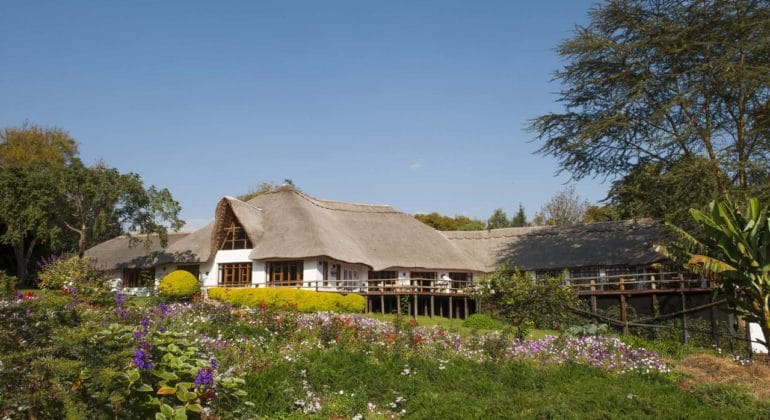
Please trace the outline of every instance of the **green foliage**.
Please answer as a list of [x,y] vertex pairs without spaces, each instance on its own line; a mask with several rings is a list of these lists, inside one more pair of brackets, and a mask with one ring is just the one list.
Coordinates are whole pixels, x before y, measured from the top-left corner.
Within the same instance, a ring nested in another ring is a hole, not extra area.
[[43,266],[39,274],[39,287],[43,289],[56,290],[66,289],[73,290],[77,296],[93,302],[105,302],[113,300],[109,282],[103,271],[99,270],[88,257],[69,257],[57,258]]
[[[134,367],[128,368],[124,374],[131,394],[130,398],[157,407],[156,419],[171,419],[184,418],[188,414],[202,413],[204,409],[202,403],[211,400],[220,405],[236,400],[247,395],[241,388],[245,382],[243,378],[230,372],[220,372],[214,376],[216,369],[215,361],[210,360],[195,343],[189,340],[185,332],[164,331],[153,333],[153,344],[159,355],[157,364],[150,370],[140,370]],[[201,372],[211,373],[210,383],[195,383],[201,376]],[[217,393],[212,392],[217,387]]]
[[580,337],[585,336],[596,336],[603,335],[607,333],[609,329],[607,324],[596,324],[591,323],[587,324],[579,325],[572,326],[566,329],[567,334],[574,336]]
[[[608,194],[609,203],[608,207],[621,219],[629,218],[648,217],[664,220],[690,228],[695,226],[689,212],[689,208],[706,209],[709,202],[720,196],[719,184],[714,180],[712,163],[701,157],[683,157],[672,163],[642,161],[635,166],[622,178],[614,182]],[[722,184],[729,182],[725,179]]]
[[329,311],[347,313],[363,312],[365,308],[365,300],[362,296],[355,294],[342,295],[337,293],[321,292],[289,288],[209,288],[208,297],[212,299],[226,301],[238,306],[256,307],[263,306],[286,309],[292,309],[302,312],[310,312]]
[[493,213],[487,221],[486,225],[486,229],[496,229],[509,227],[511,226],[511,222],[508,218],[506,213],[500,208],[498,208],[493,211]]
[[200,292],[200,284],[197,278],[189,272],[184,270],[175,270],[162,278],[158,287],[158,293],[160,297],[175,300],[187,300],[191,298],[196,294]]
[[17,282],[17,277],[9,275],[2,271],[0,271],[0,300],[8,299],[14,296],[16,290]]
[[686,258],[686,267],[698,273],[702,273],[717,280],[719,291],[728,301],[735,311],[749,321],[758,323],[766,336],[765,346],[770,338],[770,224],[767,205],[762,206],[758,199],[750,199],[744,211],[737,210],[731,202],[710,202],[708,213],[693,209],[690,214],[709,240],[702,242],[678,228],[683,243],[676,244],[670,249],[658,246],[658,250],[676,259]]
[[476,288],[473,292],[473,296],[481,301],[482,305],[497,317],[505,320],[514,327],[517,337],[524,338],[533,326],[552,328],[557,323],[563,322],[570,315],[570,308],[578,306],[579,302],[576,292],[568,285],[563,285],[561,280],[556,278],[550,278],[538,280],[527,274],[516,269],[512,270],[507,267],[502,267],[494,272],[483,276],[479,281]]
[[583,222],[586,213],[590,205],[589,202],[581,198],[576,192],[573,185],[563,191],[556,193],[541,209],[536,215],[533,222],[537,225],[548,225],[561,226],[578,224]]
[[488,315],[484,314],[473,314],[468,317],[463,323],[463,327],[481,330],[501,330],[504,328],[504,324]]
[[518,209],[516,213],[512,218],[510,222],[510,227],[522,227],[529,226],[530,224],[527,219],[527,217],[522,204],[520,202]]
[[452,217],[442,215],[436,212],[434,212],[427,214],[417,214],[413,216],[421,222],[426,224],[438,230],[447,231],[460,231],[483,230],[485,227],[485,223],[481,220],[469,218],[468,216],[459,215]]
[[[767,109],[767,98],[770,93],[770,56],[767,43],[762,41],[770,37],[770,8],[767,1],[739,0],[729,2],[685,1],[611,0],[591,9],[589,25],[577,27],[573,36],[560,44],[556,50],[566,63],[556,74],[556,80],[563,85],[559,100],[564,106],[564,112],[543,115],[533,120],[531,128],[543,142],[539,152],[557,158],[561,167],[577,179],[592,175],[614,176],[627,174],[640,162],[669,166],[686,156],[697,156],[706,160],[711,168],[708,178],[695,181],[718,185],[718,192],[726,196],[731,189],[741,197],[760,190],[767,191],[769,145],[767,135],[770,125]],[[682,202],[677,208],[684,208],[690,203]],[[690,189],[693,184],[679,184]]]

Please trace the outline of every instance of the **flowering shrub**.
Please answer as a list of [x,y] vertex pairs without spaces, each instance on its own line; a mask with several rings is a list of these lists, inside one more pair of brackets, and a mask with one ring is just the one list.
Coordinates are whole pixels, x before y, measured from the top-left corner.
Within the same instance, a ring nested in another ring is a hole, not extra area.
[[228,302],[238,306],[257,307],[264,305],[282,309],[294,309],[298,311],[307,313],[325,311],[349,313],[354,312],[363,312],[366,303],[362,296],[355,294],[342,295],[337,293],[321,292],[289,288],[212,288],[208,290],[209,298]]
[[17,278],[14,276],[9,275],[2,271],[0,271],[0,300],[8,299],[14,296],[16,289]]
[[75,292],[79,297],[92,302],[107,302],[113,300],[108,280],[102,271],[97,268],[92,260],[86,257],[75,256],[68,258],[56,258],[43,265],[39,275],[39,287],[43,289],[56,290],[66,289]]
[[176,300],[186,300],[191,298],[196,294],[200,292],[200,284],[195,276],[189,272],[184,270],[176,270],[163,277],[158,286],[158,293],[161,297]]

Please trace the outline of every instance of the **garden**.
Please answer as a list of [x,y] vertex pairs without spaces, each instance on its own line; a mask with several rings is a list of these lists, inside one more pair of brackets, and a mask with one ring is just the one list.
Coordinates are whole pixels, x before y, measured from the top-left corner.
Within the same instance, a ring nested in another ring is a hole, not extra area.
[[[255,417],[380,419],[384,418],[577,417],[766,417],[770,405],[744,385],[701,381],[696,366],[684,359],[646,350],[643,346],[606,335],[572,335],[562,332],[529,331],[525,338],[498,328],[500,324],[477,318],[461,329],[450,323],[440,326],[396,315],[374,319],[358,313],[298,311],[292,304],[276,305],[274,301],[253,297],[238,305],[218,300],[179,300],[193,291],[178,280],[172,288],[162,283],[157,297],[137,298],[88,286],[98,282],[96,275],[78,285],[60,284],[42,274],[43,284],[55,290],[39,290],[7,296],[0,304],[0,410],[3,418],[248,418]],[[88,279],[87,267],[71,260],[57,264],[59,274],[76,272]],[[745,368],[704,348],[696,355],[740,369]],[[353,302],[327,297],[322,298],[341,309]]]

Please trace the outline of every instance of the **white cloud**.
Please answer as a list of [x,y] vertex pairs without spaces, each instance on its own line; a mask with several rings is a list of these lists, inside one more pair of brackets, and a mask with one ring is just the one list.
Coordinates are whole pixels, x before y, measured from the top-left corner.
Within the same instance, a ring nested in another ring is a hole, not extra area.
[[420,160],[413,161],[409,166],[410,169],[413,170],[417,170],[423,167],[423,161],[422,159],[418,159]]

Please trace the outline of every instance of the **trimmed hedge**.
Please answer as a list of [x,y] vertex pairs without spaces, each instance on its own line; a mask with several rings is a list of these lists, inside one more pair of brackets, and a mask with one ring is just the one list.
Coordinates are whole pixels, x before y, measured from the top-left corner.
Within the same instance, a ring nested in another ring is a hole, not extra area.
[[200,291],[200,285],[197,278],[189,272],[184,270],[175,270],[164,277],[160,282],[158,288],[158,293],[160,297],[171,299],[185,300],[191,298]]
[[365,307],[365,300],[362,296],[355,294],[342,295],[337,293],[321,292],[290,288],[209,288],[208,297],[212,299],[228,302],[237,306],[257,307],[263,305],[284,309],[291,309],[307,313],[325,311],[349,313],[363,312]]

